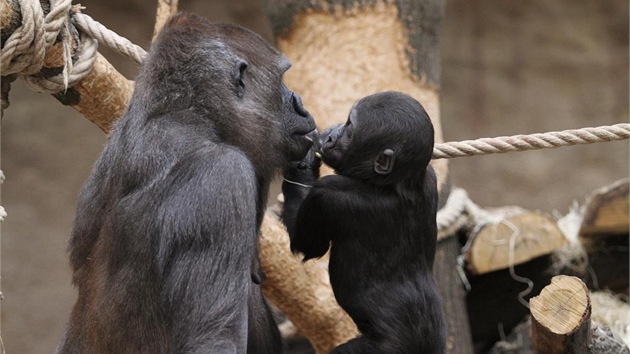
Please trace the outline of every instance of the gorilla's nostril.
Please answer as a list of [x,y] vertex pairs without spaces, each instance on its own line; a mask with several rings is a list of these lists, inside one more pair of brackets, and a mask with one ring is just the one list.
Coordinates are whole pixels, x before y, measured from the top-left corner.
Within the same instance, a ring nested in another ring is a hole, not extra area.
[[292,93],[292,101],[294,110],[300,115],[304,117],[308,117],[309,114],[303,106],[303,104],[301,98],[298,94],[294,93]]
[[332,142],[332,136],[328,136],[326,143],[328,143]]

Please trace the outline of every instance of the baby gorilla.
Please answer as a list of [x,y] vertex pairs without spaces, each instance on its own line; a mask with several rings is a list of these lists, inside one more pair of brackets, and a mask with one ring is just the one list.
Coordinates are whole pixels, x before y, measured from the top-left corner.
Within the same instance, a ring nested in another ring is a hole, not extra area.
[[321,159],[339,174],[317,179],[320,160],[311,152],[305,160],[286,171],[283,187],[286,202],[283,219],[290,233],[292,252],[302,252],[305,260],[323,256],[331,248],[329,268],[331,284],[337,301],[356,323],[362,335],[334,349],[331,353],[444,353],[446,334],[441,305],[432,273],[437,237],[436,217],[438,196],[434,169],[429,165],[434,143],[434,131],[429,117],[419,102],[407,95],[397,92],[385,92],[363,98],[353,106],[346,124],[329,127],[321,136]]

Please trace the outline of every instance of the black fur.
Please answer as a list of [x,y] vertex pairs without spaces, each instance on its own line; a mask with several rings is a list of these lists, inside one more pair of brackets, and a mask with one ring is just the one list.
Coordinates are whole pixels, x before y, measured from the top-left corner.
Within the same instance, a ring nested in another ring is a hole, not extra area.
[[398,92],[385,92],[364,98],[355,104],[345,125],[333,126],[321,134],[322,160],[335,169],[338,175],[327,176],[315,181],[314,175],[295,178],[298,182],[312,185],[301,202],[297,185],[284,183],[284,188],[293,189],[285,198],[284,219],[290,232],[292,252],[301,252],[306,260],[323,256],[330,249],[329,273],[332,286],[337,302],[352,318],[361,332],[360,336],[334,349],[331,353],[377,353],[398,354],[419,353],[434,354],[445,353],[446,334],[441,305],[432,273],[437,237],[436,217],[438,196],[435,173],[429,164],[432,155],[434,131],[429,118],[422,106],[413,98]]
[[299,98],[282,84],[282,75],[290,66],[286,59],[256,34],[234,25],[215,24],[191,14],[179,14],[171,19],[155,42],[137,78],[133,96],[125,114],[119,121],[80,195],[69,247],[74,284],[78,287],[79,294],[57,353],[281,353],[282,345],[279,333],[258,285],[257,236],[264,212],[270,180],[289,161],[303,159],[312,143],[305,135],[315,128],[314,121],[301,105]]

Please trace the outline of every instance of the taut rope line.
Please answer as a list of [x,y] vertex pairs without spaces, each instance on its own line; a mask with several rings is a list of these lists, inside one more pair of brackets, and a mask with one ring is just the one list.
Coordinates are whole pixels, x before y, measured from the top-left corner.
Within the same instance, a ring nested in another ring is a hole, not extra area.
[[483,138],[475,140],[469,140],[458,142],[451,142],[435,144],[432,159],[450,158],[479,155],[484,155],[517,151],[522,151],[539,149],[554,148],[566,146],[623,140],[630,138],[630,123],[621,123],[610,126],[604,126],[552,132],[523,135],[506,136],[493,138]]

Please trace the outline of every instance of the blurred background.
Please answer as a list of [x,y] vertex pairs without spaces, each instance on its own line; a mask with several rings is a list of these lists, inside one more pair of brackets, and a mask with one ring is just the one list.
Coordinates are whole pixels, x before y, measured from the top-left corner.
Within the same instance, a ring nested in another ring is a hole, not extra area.
[[[445,141],[551,131],[628,122],[629,72],[628,1],[539,0],[521,1],[489,0],[479,2],[448,0],[442,31],[442,119]],[[53,351],[76,295],[71,283],[66,247],[74,213],[76,197],[105,141],[103,133],[71,108],[63,106],[49,95],[33,93],[19,80],[13,84],[10,96],[11,104],[2,122],[2,167],[6,180],[2,187],[2,204],[10,215],[2,224],[2,338],[8,354],[48,353]],[[574,201],[581,203],[592,190],[629,176],[629,143],[625,141],[531,152],[453,159],[450,164],[454,185],[466,189],[474,202],[484,207],[514,205],[565,215]],[[156,2],[143,0],[83,0],[84,11],[114,31],[147,49],[152,34]],[[180,9],[196,12],[215,21],[238,23],[255,31],[272,42],[271,32],[260,3],[254,0],[180,0]],[[137,66],[102,47],[100,51],[128,78],[134,78]]]

